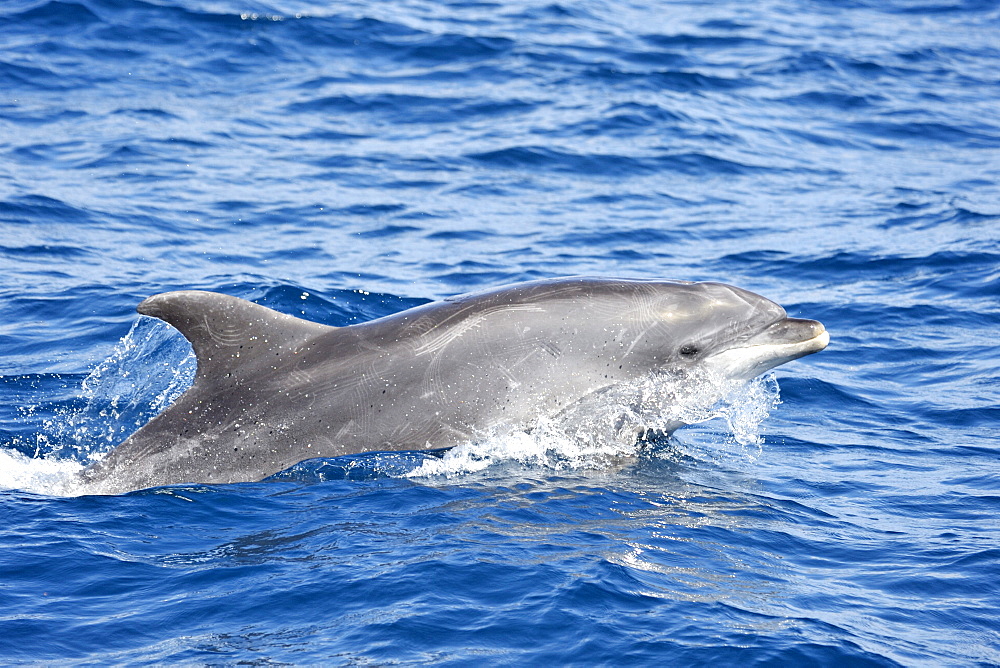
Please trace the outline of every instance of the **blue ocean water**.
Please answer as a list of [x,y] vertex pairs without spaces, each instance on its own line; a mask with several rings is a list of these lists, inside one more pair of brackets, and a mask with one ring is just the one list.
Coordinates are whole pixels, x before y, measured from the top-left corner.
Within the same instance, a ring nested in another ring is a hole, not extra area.
[[[205,0],[8,0],[0,6],[0,622],[0,660],[6,664],[258,664],[999,665],[1000,644],[1000,7],[995,1],[943,0],[673,3],[389,0],[381,3]],[[548,453],[544,443],[502,442],[452,457],[420,453],[381,453],[310,462],[259,484],[169,486],[120,496],[66,496],[65,479],[158,412],[190,382],[194,360],[180,335],[133,310],[149,294],[180,288],[216,289],[331,325],[360,322],[449,295],[520,280],[576,274],[725,281],[767,295],[796,316],[820,319],[834,337],[829,350],[779,368],[711,420],[614,461]]]

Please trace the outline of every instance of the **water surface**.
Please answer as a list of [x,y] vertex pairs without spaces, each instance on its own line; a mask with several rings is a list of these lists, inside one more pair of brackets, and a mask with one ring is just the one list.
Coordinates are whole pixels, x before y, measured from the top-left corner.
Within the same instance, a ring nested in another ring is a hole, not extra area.
[[[8,663],[259,663],[993,665],[1000,663],[1000,488],[998,437],[1000,246],[1000,10],[994,2],[517,2],[247,2],[188,0],[10,0],[0,8],[0,478],[0,652]],[[262,484],[166,487],[117,497],[58,496],[68,472],[110,448],[175,396],[193,371],[183,340],[133,310],[149,294],[180,288],[216,289],[332,325],[362,321],[456,293],[532,278],[575,274],[724,281],[767,295],[795,316],[821,319],[834,336],[830,349],[781,368],[717,419],[686,429],[633,457],[595,463],[499,442],[483,467],[414,452],[315,461]]]

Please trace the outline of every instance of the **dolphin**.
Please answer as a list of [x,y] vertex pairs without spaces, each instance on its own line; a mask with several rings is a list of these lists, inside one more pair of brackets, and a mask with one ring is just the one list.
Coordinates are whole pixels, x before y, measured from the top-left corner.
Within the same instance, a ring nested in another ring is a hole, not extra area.
[[328,326],[286,315],[236,297],[204,291],[173,291],[149,297],[136,308],[139,313],[158,318],[178,329],[192,345],[198,363],[194,383],[175,402],[81,474],[86,492],[111,494],[176,483],[229,483],[261,480],[306,459],[372,451],[442,449],[475,439],[491,430],[525,428],[540,417],[556,415],[588,397],[655,372],[680,373],[700,369],[735,379],[750,379],[777,365],[826,348],[830,335],[818,321],[789,318],[782,306],[749,291],[717,282],[570,277],[525,282],[444,299],[371,321],[342,327]]

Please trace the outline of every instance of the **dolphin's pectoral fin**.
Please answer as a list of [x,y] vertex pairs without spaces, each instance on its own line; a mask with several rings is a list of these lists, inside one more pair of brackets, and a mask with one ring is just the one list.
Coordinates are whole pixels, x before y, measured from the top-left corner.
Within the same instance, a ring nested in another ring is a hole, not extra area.
[[311,339],[336,328],[281,314],[266,307],[235,297],[206,291],[178,291],[153,295],[137,306],[138,313],[161,319],[176,328],[192,344],[197,359],[198,379],[220,378],[236,367],[251,367],[261,364],[270,364],[293,353]]

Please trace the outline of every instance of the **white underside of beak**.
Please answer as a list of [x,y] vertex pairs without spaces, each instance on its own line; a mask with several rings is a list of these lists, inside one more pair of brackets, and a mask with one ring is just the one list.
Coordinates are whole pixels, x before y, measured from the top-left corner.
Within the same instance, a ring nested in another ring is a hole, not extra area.
[[706,367],[711,371],[733,379],[751,379],[774,367],[826,348],[830,339],[829,333],[825,330],[812,338],[804,341],[789,343],[769,343],[729,349],[712,355],[705,360]]

